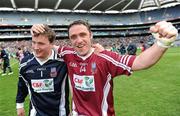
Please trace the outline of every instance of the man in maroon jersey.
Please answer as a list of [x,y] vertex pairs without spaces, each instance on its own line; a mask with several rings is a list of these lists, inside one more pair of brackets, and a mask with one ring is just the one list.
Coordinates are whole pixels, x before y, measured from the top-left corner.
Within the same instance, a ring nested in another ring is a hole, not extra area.
[[[68,68],[68,72],[71,84],[72,90],[72,116],[113,116],[115,115],[113,99],[113,78],[123,74],[130,75],[133,71],[145,69],[150,67],[158,61],[167,49],[174,41],[177,36],[177,31],[172,24],[164,21],[158,23],[150,28],[150,30],[156,38],[157,42],[151,47],[142,53],[138,56],[126,55],[120,55],[116,53],[104,50],[97,54],[94,53],[94,49],[92,47],[92,33],[89,24],[83,21],[79,20],[69,25],[68,30],[68,34],[73,48],[65,47],[60,47],[58,50],[59,55],[64,59],[67,64]],[[38,33],[44,32],[43,25],[34,25],[30,31]]]

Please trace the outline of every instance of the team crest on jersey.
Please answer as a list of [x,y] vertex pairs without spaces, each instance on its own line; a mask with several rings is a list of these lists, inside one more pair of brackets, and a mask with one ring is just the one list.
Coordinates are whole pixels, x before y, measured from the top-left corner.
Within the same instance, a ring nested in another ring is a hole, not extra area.
[[95,91],[94,76],[84,75],[83,76],[74,74],[73,77],[73,79],[75,86],[76,89],[84,91]]
[[53,92],[54,90],[54,85],[53,78],[49,79],[43,79],[35,80],[31,80],[31,85],[34,91],[35,92],[39,93],[48,92]]
[[96,63],[94,61],[91,65],[91,70],[92,74],[95,74],[96,70],[97,66],[96,68]]
[[57,76],[57,72],[56,67],[52,67],[54,68],[51,68],[50,75],[50,77],[56,77]]

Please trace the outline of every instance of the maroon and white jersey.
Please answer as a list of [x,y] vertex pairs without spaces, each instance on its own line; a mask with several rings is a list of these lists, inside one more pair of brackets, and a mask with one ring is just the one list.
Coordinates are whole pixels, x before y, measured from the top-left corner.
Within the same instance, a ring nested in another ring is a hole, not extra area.
[[129,75],[133,72],[131,72],[131,67],[133,62],[135,58],[135,56],[124,55],[122,56],[118,54],[113,52],[107,51],[106,50],[98,54],[98,55],[93,53],[93,50],[91,53],[88,57],[81,57],[77,55],[73,48],[63,47],[58,50],[60,56],[64,59],[67,64],[69,77],[70,77],[71,87],[73,93],[72,102],[72,112],[73,116],[113,116],[115,115],[113,99],[113,78],[117,76],[118,75],[123,75],[121,74]]

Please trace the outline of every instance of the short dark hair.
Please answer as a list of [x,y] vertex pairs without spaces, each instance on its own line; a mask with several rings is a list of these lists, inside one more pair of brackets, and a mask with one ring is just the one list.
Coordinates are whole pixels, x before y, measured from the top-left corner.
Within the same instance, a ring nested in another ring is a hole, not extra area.
[[52,43],[54,42],[56,38],[56,34],[55,31],[50,28],[47,24],[43,24],[44,26],[44,30],[46,30],[42,33],[37,34],[35,33],[34,32],[34,36],[44,35],[44,36],[48,37],[49,42]]
[[77,20],[73,22],[68,26],[68,37],[69,35],[69,30],[72,26],[77,25],[83,25],[87,28],[89,32],[91,32],[91,28],[90,24],[86,21],[81,20]]

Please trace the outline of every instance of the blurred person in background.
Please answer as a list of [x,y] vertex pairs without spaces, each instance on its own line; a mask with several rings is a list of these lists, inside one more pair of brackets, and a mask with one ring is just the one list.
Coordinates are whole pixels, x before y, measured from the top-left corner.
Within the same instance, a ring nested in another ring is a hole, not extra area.
[[3,69],[2,66],[2,60],[0,55],[0,74],[1,74]]
[[4,46],[1,46],[0,49],[1,53],[0,51],[0,57],[2,61],[3,67],[2,65],[3,73],[0,75],[3,76],[7,75],[7,68],[9,70],[8,75],[9,75],[13,74],[10,64],[10,60],[9,55],[6,51]]
[[116,52],[118,52],[116,45],[117,44],[113,44],[111,48],[111,51]]
[[[139,56],[133,55],[120,55],[114,52],[108,51],[103,49],[97,54],[94,53],[94,49],[92,47],[92,43],[93,35],[89,24],[81,20],[77,20],[70,24],[68,28],[68,35],[72,45],[72,48],[66,46],[57,48],[59,54],[64,60],[67,64],[71,87],[72,93],[72,116],[114,116],[115,114],[114,108],[113,91],[113,79],[120,75],[131,75],[132,71],[136,71],[146,69],[157,63],[162,56],[175,40],[177,36],[177,30],[172,24],[165,21],[160,22],[151,27],[150,30],[154,35],[157,41],[154,45],[143,52]],[[31,28],[31,32],[39,33],[43,33],[45,30],[43,24],[36,24]]]
[[147,47],[144,42],[145,41],[140,41],[140,46],[141,52],[145,51]]
[[20,63],[21,61],[24,57],[24,52],[22,48],[20,47],[18,47],[18,51],[16,53],[16,58]]
[[122,56],[123,55],[126,53],[126,48],[124,44],[122,43],[121,45],[120,43],[119,52]]
[[127,54],[130,55],[136,55],[137,49],[137,48],[136,44],[131,41],[130,41],[129,45],[127,47]]
[[31,54],[32,53],[28,50],[27,46],[26,48],[25,46],[23,51],[24,57],[25,57]]

